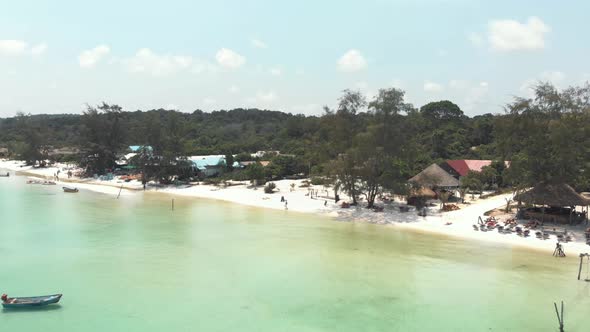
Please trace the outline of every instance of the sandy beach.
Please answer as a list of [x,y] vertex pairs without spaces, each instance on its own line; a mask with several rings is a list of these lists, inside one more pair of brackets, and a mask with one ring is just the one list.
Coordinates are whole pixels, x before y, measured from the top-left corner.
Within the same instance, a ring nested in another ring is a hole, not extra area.
[[[266,194],[262,187],[252,187],[248,182],[234,183],[228,187],[200,184],[184,187],[167,186],[159,188],[148,186],[147,193],[160,193],[190,197],[221,200],[233,203],[262,208],[316,214],[330,217],[340,222],[363,222],[381,224],[385,227],[390,227],[464,238],[474,241],[484,241],[504,245],[525,247],[551,253],[555,248],[557,238],[555,234],[550,235],[549,239],[543,240],[536,238],[533,230],[528,238],[513,234],[502,234],[495,230],[486,232],[473,230],[473,225],[477,223],[478,217],[485,218],[483,213],[506,205],[506,198],[512,198],[512,194],[499,195],[485,199],[466,200],[469,204],[461,206],[459,210],[441,213],[438,206],[431,206],[426,217],[418,216],[416,211],[400,212],[399,205],[405,205],[402,201],[378,202],[384,209],[382,213],[361,207],[342,208],[334,202],[332,190],[319,186],[304,187],[303,180],[275,180],[276,188],[274,194]],[[0,160],[0,168],[15,172],[20,175],[54,180],[54,174],[60,171],[58,185],[70,184],[82,190],[88,190],[109,195],[133,195],[144,188],[139,181],[125,182],[116,178],[109,181],[91,179],[67,178],[66,164],[43,168],[31,168],[18,161]],[[584,225],[567,229],[572,238],[572,242],[562,243],[565,253],[569,256],[590,252],[590,247],[586,245],[583,232]],[[311,197],[310,190],[317,191],[317,197]],[[346,202],[346,197],[340,193],[341,198]],[[545,230],[551,230],[548,225]],[[282,203],[281,198],[287,201]],[[500,216],[500,220],[506,220]]]

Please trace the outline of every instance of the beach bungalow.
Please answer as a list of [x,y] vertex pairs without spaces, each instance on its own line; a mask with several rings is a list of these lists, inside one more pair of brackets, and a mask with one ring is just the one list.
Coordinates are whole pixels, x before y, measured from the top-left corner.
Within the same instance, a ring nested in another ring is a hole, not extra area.
[[[194,171],[201,174],[205,177],[212,177],[217,175],[221,173],[226,166],[226,161],[224,155],[206,155],[202,156],[191,156],[187,159],[192,163]],[[240,167],[240,163],[234,162],[232,166],[236,168]]]
[[243,162],[239,162],[239,164],[240,168],[244,168],[250,165],[258,163],[264,167],[268,166],[270,163],[270,161],[241,161]]
[[80,149],[75,147],[62,147],[60,148],[53,148],[48,151],[48,155],[52,157],[76,155],[80,153]]
[[269,150],[271,151],[258,151],[256,152],[257,153],[251,154],[252,158],[261,158],[265,157],[274,156],[280,155],[280,151],[275,151]]
[[151,146],[147,145],[131,145],[133,146],[128,146],[128,152],[135,153],[141,152],[139,151],[143,148],[144,148],[151,152],[153,152],[153,148]]
[[450,174],[440,166],[434,163],[407,181],[415,187],[434,188],[454,189],[460,187],[460,182],[458,178],[453,176]]
[[[522,218],[537,219],[543,222],[547,221],[555,223],[568,224],[578,224],[581,222],[588,222],[588,206],[590,206],[590,200],[578,193],[570,186],[564,183],[555,184],[541,183],[533,188],[525,192],[515,195],[514,200],[520,203],[526,203],[530,207],[523,207],[519,212]],[[576,211],[575,207],[582,207],[581,211]]]
[[493,162],[490,160],[448,160],[440,165],[444,170],[458,179],[461,177],[465,176],[471,171],[477,172],[481,172],[482,168],[486,166],[490,166]]

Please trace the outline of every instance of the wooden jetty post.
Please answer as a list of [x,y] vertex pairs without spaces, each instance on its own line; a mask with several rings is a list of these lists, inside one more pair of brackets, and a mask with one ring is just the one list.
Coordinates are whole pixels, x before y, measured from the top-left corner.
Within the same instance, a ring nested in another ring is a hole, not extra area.
[[590,254],[586,253],[582,254],[581,252],[580,254],[580,260],[579,267],[578,280],[580,280],[581,276],[582,267],[583,265],[583,261],[584,257],[589,257],[590,260]]
[[561,315],[558,309],[557,303],[554,302],[554,306],[559,324],[559,330],[560,332],[564,332],[564,304],[562,300],[561,302]]
[[121,185],[117,198],[117,200],[120,196],[121,192],[123,188],[123,185]]

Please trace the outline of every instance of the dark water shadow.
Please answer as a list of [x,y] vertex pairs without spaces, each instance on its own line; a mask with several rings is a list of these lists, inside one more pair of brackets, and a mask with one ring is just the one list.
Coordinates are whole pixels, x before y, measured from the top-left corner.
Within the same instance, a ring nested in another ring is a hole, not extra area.
[[40,312],[53,311],[62,309],[62,306],[59,304],[52,304],[54,305],[40,306],[32,307],[10,308],[3,308],[2,311],[3,314],[17,313],[32,312]]

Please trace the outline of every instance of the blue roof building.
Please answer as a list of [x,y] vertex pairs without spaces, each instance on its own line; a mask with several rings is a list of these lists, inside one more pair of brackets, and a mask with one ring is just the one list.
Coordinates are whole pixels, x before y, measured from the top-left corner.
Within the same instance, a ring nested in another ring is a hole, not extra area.
[[148,146],[138,145],[132,145],[134,146],[129,146],[128,148],[131,152],[136,153],[140,151],[144,146],[148,151],[153,152],[153,148],[151,146],[147,145]]
[[[219,174],[222,168],[226,166],[225,155],[207,155],[203,156],[191,156],[187,158],[193,165],[197,169],[201,172],[206,176],[213,176]],[[233,162],[233,167],[237,168],[241,165],[237,162]]]

